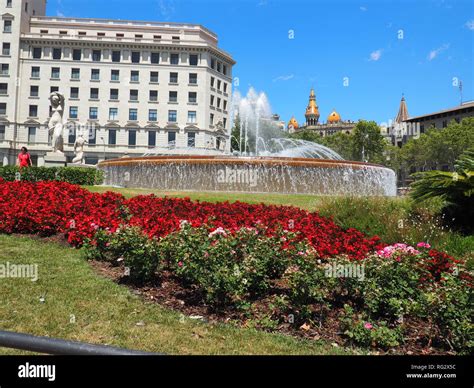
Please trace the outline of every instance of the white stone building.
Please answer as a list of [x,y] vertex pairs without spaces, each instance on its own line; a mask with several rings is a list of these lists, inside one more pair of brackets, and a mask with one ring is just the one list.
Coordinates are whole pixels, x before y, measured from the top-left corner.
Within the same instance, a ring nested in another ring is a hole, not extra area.
[[232,66],[236,63],[229,54],[217,47],[217,35],[200,25],[116,20],[45,17],[46,0],[0,0],[0,69],[0,164],[13,164],[21,146],[27,146],[36,164],[43,165],[45,153],[51,150],[47,126],[49,118],[49,94],[57,90],[65,96],[65,152],[69,162],[73,156],[73,146],[78,127],[88,142],[85,148],[86,163],[94,164],[101,160],[124,156],[139,156],[154,150],[160,154],[173,153],[218,154],[230,151],[230,112],[232,89]]

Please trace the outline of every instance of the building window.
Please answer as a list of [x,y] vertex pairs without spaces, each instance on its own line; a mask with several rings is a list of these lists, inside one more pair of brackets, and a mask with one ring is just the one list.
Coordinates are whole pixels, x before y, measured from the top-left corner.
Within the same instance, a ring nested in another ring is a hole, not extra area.
[[73,99],[79,99],[79,88],[77,87],[71,87],[70,90],[70,98]]
[[154,64],[159,64],[159,61],[160,57],[158,52],[152,52],[151,55],[151,63]]
[[189,84],[197,84],[197,73],[190,73],[189,76]]
[[227,93],[227,88],[228,84],[224,82],[223,85],[223,92],[226,93]]
[[121,62],[121,51],[112,51],[112,62]]
[[80,69],[78,68],[75,68],[71,69],[71,78],[75,80],[79,80],[80,78]]
[[196,141],[196,133],[194,132],[188,132],[187,137],[187,146],[193,148],[194,148],[196,144],[195,139]]
[[170,57],[170,64],[173,65],[178,65],[179,63],[179,54],[171,54]]
[[223,128],[226,129],[227,123],[227,118],[223,118]]
[[55,92],[59,92],[59,87],[55,86],[51,86],[53,87],[50,87],[50,94],[54,93]]
[[130,90],[130,101],[138,101],[138,90],[132,90],[134,89]]
[[108,144],[111,145],[116,145],[116,139],[117,131],[114,129],[109,129],[108,132]]
[[179,42],[180,41],[180,37],[178,36],[172,36],[172,42],[175,43]]
[[100,62],[101,60],[101,50],[93,50],[92,53],[92,61],[96,62]]
[[110,100],[118,100],[119,98],[119,89],[110,89]]
[[36,59],[41,59],[42,55],[42,48],[35,47],[34,49],[33,47],[33,58]]
[[218,97],[217,100],[217,108],[220,109],[221,103],[221,98]]
[[75,143],[76,139],[76,128],[72,128],[69,130],[68,137],[68,143],[72,145]]
[[98,69],[91,69],[91,80],[96,81],[100,80],[100,70]]
[[157,146],[156,145],[156,131],[148,131],[148,146],[153,147]]
[[139,71],[133,70],[131,72],[131,82],[139,82]]
[[6,126],[4,125],[0,125],[0,141],[6,140],[5,139]]
[[227,101],[225,100],[223,100],[223,109],[224,111],[227,110]]
[[10,43],[3,43],[2,48],[2,55],[7,56],[11,55],[10,54]]
[[168,122],[173,122],[171,123],[177,122],[177,111],[175,110],[169,110],[168,115]]
[[154,122],[158,121],[157,120],[157,110],[155,109],[150,109],[149,112],[149,116],[148,120]]
[[139,52],[133,51],[131,57],[132,63],[140,63],[140,61],[141,53]]
[[153,72],[150,72],[150,82],[154,83],[158,83],[159,81],[159,73],[155,71],[151,71]]
[[110,108],[109,111],[109,120],[118,120],[118,108]]
[[214,104],[215,96],[211,95],[210,98],[210,105],[213,106],[214,106]]
[[217,90],[221,90],[221,80],[218,80],[217,83]]
[[30,87],[30,97],[38,97],[39,95],[39,86],[33,85],[31,86]]
[[38,115],[38,106],[36,105],[30,105],[29,108],[29,117],[37,117]]
[[448,123],[447,120],[443,120],[442,123],[442,128],[446,128]]
[[189,56],[189,64],[192,66],[197,66],[198,64],[198,55],[194,54],[193,54]]
[[227,75],[227,66],[225,65],[224,64],[222,68],[223,70],[222,71],[224,75]]
[[213,125],[214,123],[214,115],[212,112],[210,115],[210,125]]
[[[89,145],[94,145],[96,144],[97,136],[97,129],[95,127],[91,127],[89,131],[89,140],[88,138]],[[86,158],[86,162],[87,164],[87,160]]]
[[8,93],[8,84],[6,83],[0,83],[0,95],[7,95]]
[[217,62],[217,71],[220,72],[221,72],[221,63],[219,62]]
[[77,119],[78,117],[78,107],[74,106],[71,106],[69,109],[69,118],[72,119]]
[[90,99],[95,100],[99,99],[99,89],[97,88],[91,88],[90,91]]
[[69,33],[66,31],[62,30],[58,32],[60,33],[58,34],[62,35],[66,35]]
[[6,115],[6,111],[7,105],[6,103],[0,103],[0,115]]
[[133,108],[131,109],[129,109],[129,120],[132,121],[137,121],[137,109]]
[[80,61],[82,58],[82,50],[80,49],[74,49],[73,52],[73,60],[76,61]]
[[3,32],[6,33],[11,33],[12,31],[12,21],[10,20],[4,20],[4,27]]
[[170,75],[169,83],[176,84],[178,83],[178,73],[174,72],[171,72]]
[[151,90],[149,94],[149,101],[156,102],[158,101],[158,91],[156,90]]
[[214,58],[211,58],[211,68],[214,69],[215,69],[216,65],[216,62]]
[[36,66],[31,68],[31,78],[40,78],[40,67],[36,67]]
[[196,123],[197,119],[196,121],[196,111],[188,111],[188,117],[187,122],[190,123],[194,123],[192,124]]
[[210,84],[211,88],[214,88],[215,82],[215,78],[213,77],[211,77]]
[[36,127],[29,127],[28,130],[28,143],[34,143],[36,139]]
[[62,56],[62,49],[60,48],[53,48],[53,59],[56,60],[61,60]]
[[174,148],[176,145],[176,132],[172,131],[169,131],[168,134],[168,146]]
[[97,120],[98,118],[98,108],[96,107],[90,107],[89,112],[89,119],[93,120]]
[[53,67],[51,70],[51,78],[54,79],[59,79],[60,77],[60,68],[56,67]]
[[128,145],[131,146],[136,146],[136,139],[137,131],[135,130],[129,130],[128,133]]
[[2,64],[1,67],[1,72],[0,74],[3,75],[8,75],[9,73],[9,64]]
[[12,0],[7,0],[6,8],[7,6],[7,8],[11,8],[12,6]]
[[111,70],[111,81],[119,81],[120,73],[120,71],[118,70]]
[[191,103],[197,103],[197,92],[189,92],[188,95],[188,102]]
[[169,102],[173,102],[171,103],[177,102],[177,98],[178,92],[176,91],[170,91],[169,94]]

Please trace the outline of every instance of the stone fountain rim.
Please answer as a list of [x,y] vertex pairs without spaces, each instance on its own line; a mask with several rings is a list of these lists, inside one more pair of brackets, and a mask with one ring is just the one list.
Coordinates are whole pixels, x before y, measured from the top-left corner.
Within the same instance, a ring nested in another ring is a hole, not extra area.
[[112,159],[100,162],[97,167],[136,165],[137,163],[152,164],[161,164],[178,163],[183,164],[187,163],[196,164],[220,164],[224,163],[235,164],[248,164],[285,165],[301,167],[315,166],[324,167],[331,167],[335,168],[345,166],[349,166],[358,168],[371,167],[390,169],[387,167],[377,164],[353,161],[322,159],[282,157],[264,156],[254,157],[256,156],[237,156],[227,155],[229,156],[211,155],[207,156],[203,155],[165,155],[163,156],[153,156],[129,157]]

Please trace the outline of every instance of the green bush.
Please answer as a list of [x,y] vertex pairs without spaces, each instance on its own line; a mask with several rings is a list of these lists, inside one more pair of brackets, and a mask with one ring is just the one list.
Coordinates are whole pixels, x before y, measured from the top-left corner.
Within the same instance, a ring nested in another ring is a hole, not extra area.
[[261,296],[269,289],[272,280],[280,278],[287,267],[291,256],[297,248],[296,245],[286,250],[281,249],[285,239],[291,239],[293,235],[282,231],[271,237],[265,236],[264,231],[253,229],[242,228],[234,234],[229,234],[220,228],[213,232],[207,227],[193,228],[189,225],[184,225],[180,232],[168,235],[160,241],[160,250],[165,260],[173,272],[184,281],[199,287],[210,305],[215,306],[242,304],[246,299]]
[[161,256],[159,252],[157,240],[149,237],[142,232],[140,228],[131,226],[126,226],[119,228],[114,234],[104,230],[98,231],[93,241],[87,241],[84,246],[85,256],[89,259],[101,260],[110,262],[115,265],[122,263],[129,270],[127,274],[132,282],[143,283],[153,279],[162,268]]
[[20,169],[16,166],[4,166],[0,168],[0,177],[7,181],[21,180],[33,182],[40,181],[62,181],[79,185],[95,185],[103,183],[103,171],[94,168],[74,167],[31,167]]

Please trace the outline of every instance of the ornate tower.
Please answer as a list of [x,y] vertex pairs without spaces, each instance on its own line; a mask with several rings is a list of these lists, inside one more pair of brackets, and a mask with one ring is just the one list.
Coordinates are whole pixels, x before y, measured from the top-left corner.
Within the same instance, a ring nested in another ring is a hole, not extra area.
[[314,89],[311,89],[309,100],[309,103],[307,107],[305,115],[306,121],[306,126],[314,126],[318,124],[319,118],[320,116],[316,100]]
[[409,118],[406,102],[403,94],[402,97],[400,104],[399,110],[397,116],[395,120],[396,123],[401,123]]

